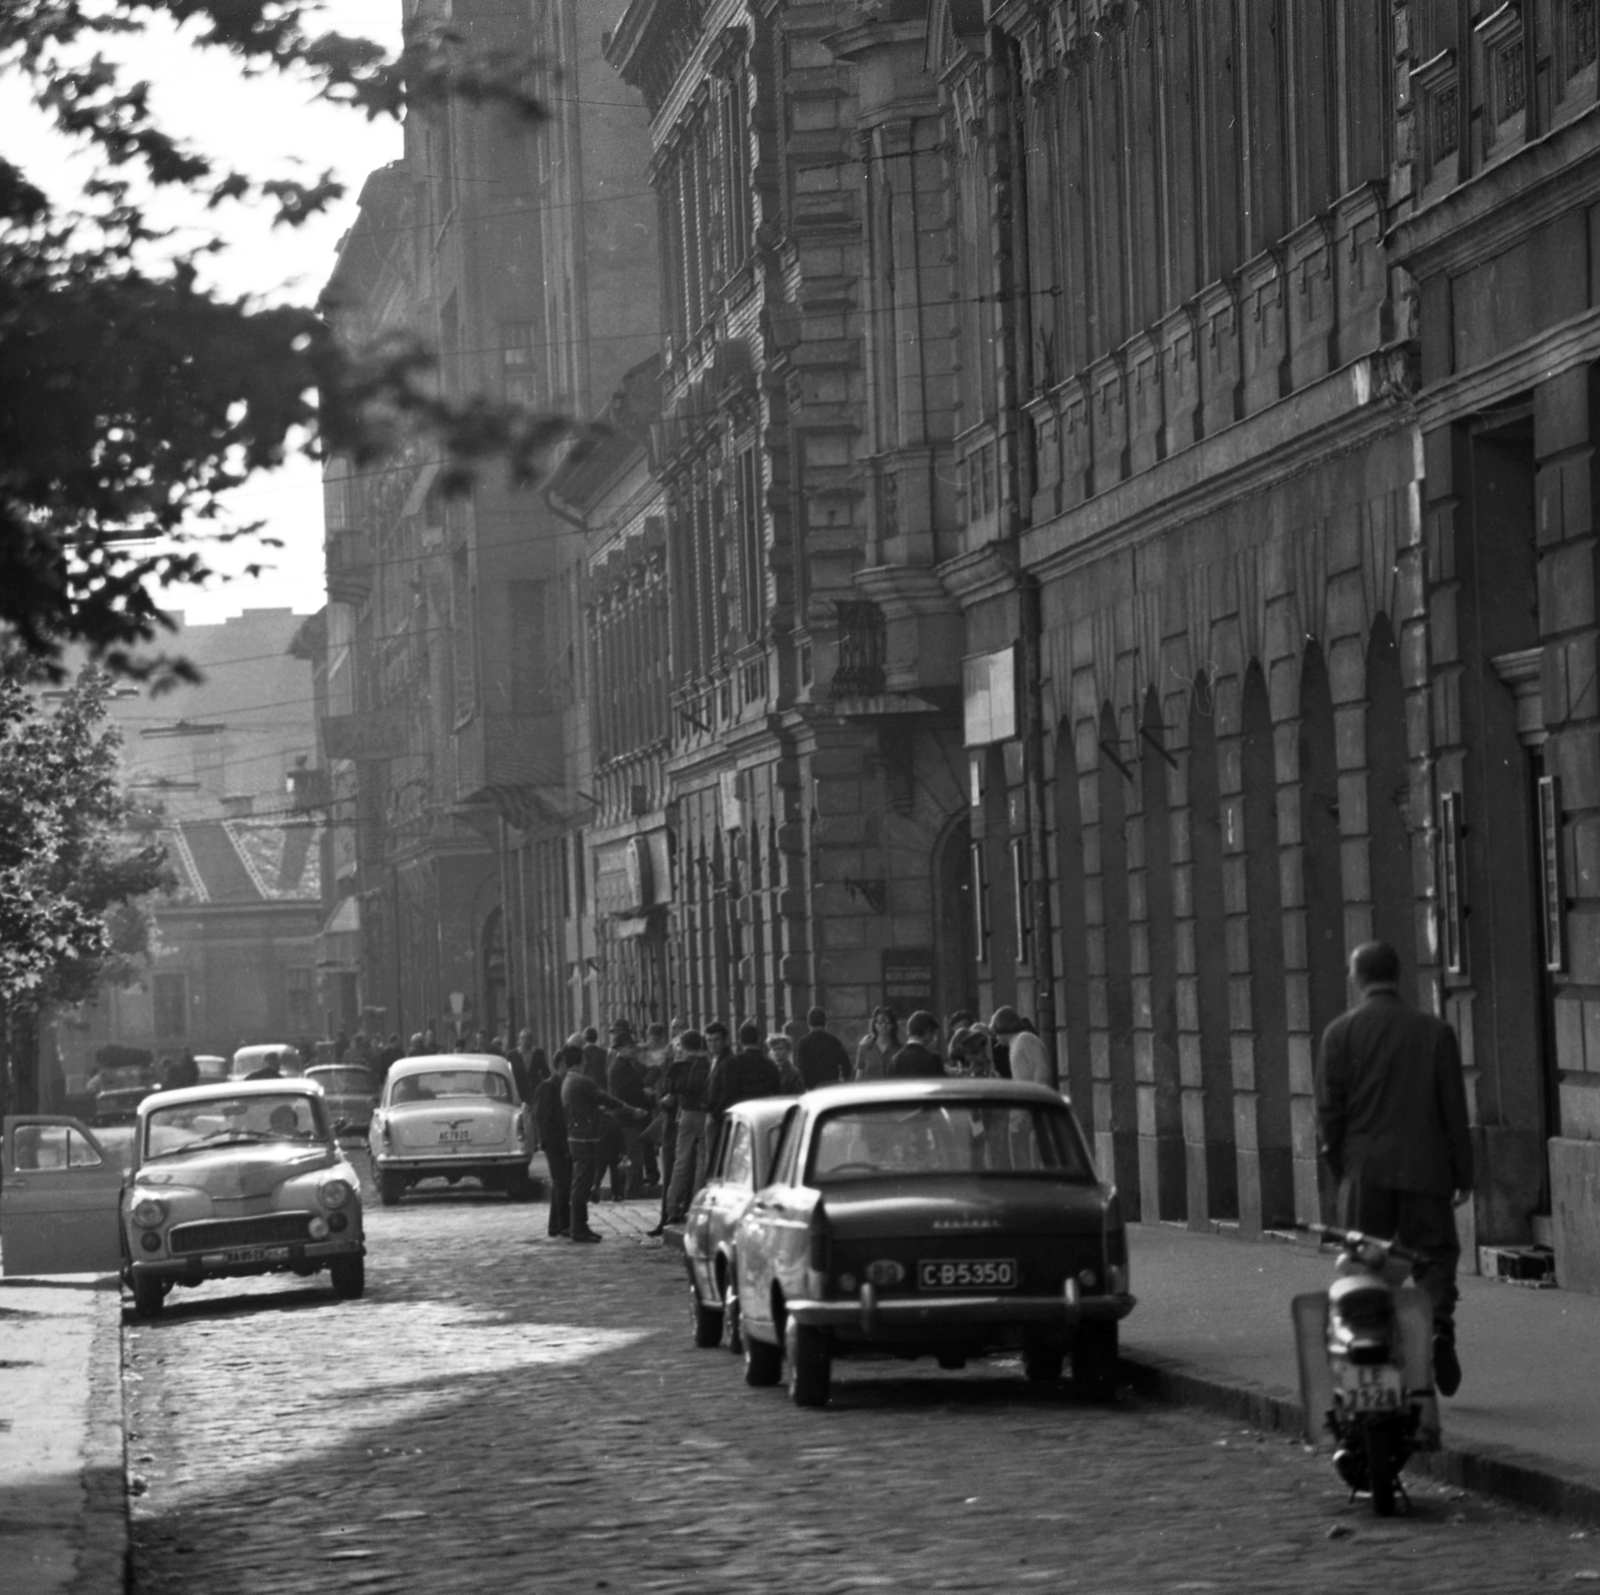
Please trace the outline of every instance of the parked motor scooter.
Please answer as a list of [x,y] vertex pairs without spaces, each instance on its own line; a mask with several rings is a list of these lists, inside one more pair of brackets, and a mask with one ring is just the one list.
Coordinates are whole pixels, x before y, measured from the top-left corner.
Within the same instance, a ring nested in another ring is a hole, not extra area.
[[1399,1474],[1411,1454],[1439,1447],[1438,1405],[1433,1386],[1431,1303],[1423,1291],[1403,1284],[1419,1255],[1396,1242],[1327,1226],[1307,1226],[1310,1232],[1340,1247],[1335,1280],[1329,1291],[1298,1295],[1292,1302],[1303,1406],[1309,1439],[1318,1440],[1318,1417],[1334,1441],[1334,1465],[1353,1495],[1369,1494],[1378,1516],[1392,1515],[1405,1493]]

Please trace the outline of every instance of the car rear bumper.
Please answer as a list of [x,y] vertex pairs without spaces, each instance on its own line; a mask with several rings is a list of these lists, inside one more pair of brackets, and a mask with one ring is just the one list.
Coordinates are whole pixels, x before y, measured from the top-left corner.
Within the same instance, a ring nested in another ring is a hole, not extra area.
[[379,1173],[393,1173],[415,1178],[470,1175],[479,1171],[506,1172],[528,1168],[532,1154],[528,1151],[506,1153],[467,1153],[413,1157],[400,1155],[373,1156],[373,1168]]
[[785,1304],[787,1315],[800,1324],[856,1332],[868,1338],[894,1338],[902,1334],[936,1334],[942,1330],[980,1330],[1010,1325],[1055,1326],[1068,1335],[1084,1322],[1117,1322],[1130,1314],[1137,1299],[1130,1294],[1080,1296],[1074,1282],[1059,1296],[1028,1296],[1004,1294],[946,1296],[899,1296],[881,1299],[870,1285],[863,1286],[859,1296],[834,1300],[792,1300]]

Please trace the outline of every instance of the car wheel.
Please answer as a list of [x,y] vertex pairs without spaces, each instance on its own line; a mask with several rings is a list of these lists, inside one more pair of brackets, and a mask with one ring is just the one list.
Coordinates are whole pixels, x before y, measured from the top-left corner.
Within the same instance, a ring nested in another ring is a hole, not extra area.
[[726,1341],[729,1351],[736,1355],[741,1355],[743,1350],[743,1340],[740,1319],[739,1301],[735,1281],[730,1277],[724,1291],[724,1303],[723,1314],[726,1331]]
[[707,1307],[701,1298],[698,1287],[691,1277],[689,1284],[690,1313],[694,1343],[697,1348],[708,1349],[719,1345],[722,1337],[723,1327],[723,1312],[718,1308]]
[[1056,1385],[1061,1379],[1065,1357],[1065,1349],[1059,1342],[1041,1341],[1028,1342],[1023,1348],[1023,1364],[1025,1376],[1030,1383],[1046,1385]]
[[742,1349],[745,1383],[753,1387],[770,1387],[778,1384],[782,1376],[782,1354],[781,1349],[746,1332],[742,1336]]
[[145,1274],[135,1274],[133,1281],[134,1307],[136,1315],[144,1319],[154,1319],[160,1316],[164,1303],[165,1291],[159,1278]]
[[1096,1402],[1109,1402],[1115,1398],[1118,1360],[1118,1329],[1115,1323],[1092,1322],[1081,1325],[1071,1350],[1072,1364],[1072,1380],[1075,1392],[1083,1399]]
[[786,1329],[786,1346],[789,1394],[794,1405],[802,1407],[823,1407],[829,1400],[831,1378],[831,1354],[825,1329],[801,1324],[791,1319]]
[[364,1255],[356,1255],[333,1258],[329,1266],[332,1287],[336,1297],[343,1300],[360,1299],[364,1294]]
[[405,1182],[401,1175],[386,1171],[380,1171],[378,1181],[380,1201],[383,1206],[392,1207],[398,1204],[405,1190]]

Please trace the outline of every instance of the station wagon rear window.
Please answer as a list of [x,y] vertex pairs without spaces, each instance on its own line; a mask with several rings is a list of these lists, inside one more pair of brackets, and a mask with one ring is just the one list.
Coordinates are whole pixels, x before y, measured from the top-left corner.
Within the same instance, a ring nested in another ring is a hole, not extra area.
[[1010,1104],[991,1101],[969,1102],[876,1103],[834,1110],[821,1119],[813,1133],[807,1184],[820,1187],[843,1181],[923,1175],[1046,1175],[1058,1178],[1092,1178],[1092,1169],[1070,1118],[1064,1111],[1032,1104]]
[[500,1074],[480,1069],[440,1069],[402,1077],[395,1082],[391,1095],[391,1103],[434,1100],[446,1098],[486,1098],[509,1103],[511,1099],[510,1081]]

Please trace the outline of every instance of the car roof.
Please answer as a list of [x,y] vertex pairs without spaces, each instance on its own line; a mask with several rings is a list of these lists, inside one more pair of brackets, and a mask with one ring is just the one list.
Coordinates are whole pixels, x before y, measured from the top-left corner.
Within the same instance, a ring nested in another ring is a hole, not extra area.
[[292,1052],[299,1056],[299,1049],[295,1044],[287,1042],[275,1042],[247,1045],[235,1049],[231,1056],[236,1060],[242,1057],[261,1056],[276,1052]]
[[309,1077],[337,1071],[357,1071],[370,1076],[371,1071],[363,1064],[352,1062],[345,1062],[339,1063],[331,1062],[312,1066],[306,1069],[305,1076]]
[[442,1068],[458,1068],[464,1066],[493,1070],[514,1077],[510,1063],[499,1055],[463,1053],[446,1053],[408,1057],[397,1061],[388,1072],[388,1080],[417,1073],[437,1071]]
[[733,1105],[726,1110],[725,1117],[745,1120],[758,1130],[782,1119],[798,1097],[785,1095],[746,1099]]
[[141,1114],[169,1106],[254,1095],[280,1095],[286,1092],[322,1096],[321,1085],[302,1076],[295,1075],[273,1078],[212,1082],[197,1086],[157,1092],[145,1098],[140,1107]]
[[943,1079],[921,1078],[853,1082],[822,1086],[808,1093],[805,1100],[815,1108],[855,1105],[884,1101],[954,1100],[995,1099],[1060,1105],[1065,1101],[1059,1092],[1040,1084],[996,1078],[947,1077]]

